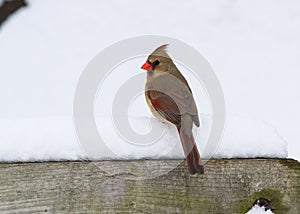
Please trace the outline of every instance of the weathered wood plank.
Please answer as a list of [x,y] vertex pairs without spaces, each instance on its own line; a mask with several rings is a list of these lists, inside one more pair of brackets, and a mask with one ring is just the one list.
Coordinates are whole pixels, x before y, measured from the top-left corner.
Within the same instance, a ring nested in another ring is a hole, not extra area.
[[[300,166],[297,161],[289,159],[226,159],[222,160],[210,160],[205,165],[205,175],[189,176],[184,162],[172,170],[173,165],[179,160],[156,160],[122,161],[76,162],[15,163],[0,163],[0,213],[127,213],[233,213],[243,213],[250,208],[256,198],[265,197],[271,200],[271,204],[277,213],[300,213]],[[154,176],[170,170],[167,174],[156,177]]]

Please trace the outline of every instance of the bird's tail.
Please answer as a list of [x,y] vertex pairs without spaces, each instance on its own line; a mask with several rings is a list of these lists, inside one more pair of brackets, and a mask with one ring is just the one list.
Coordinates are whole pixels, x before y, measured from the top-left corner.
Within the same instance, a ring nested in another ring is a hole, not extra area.
[[195,142],[193,134],[188,134],[183,130],[179,127],[177,128],[180,138],[183,148],[186,158],[188,167],[190,174],[194,174],[196,173],[200,174],[204,174],[204,169],[203,165],[200,164],[200,155],[198,151],[197,146]]

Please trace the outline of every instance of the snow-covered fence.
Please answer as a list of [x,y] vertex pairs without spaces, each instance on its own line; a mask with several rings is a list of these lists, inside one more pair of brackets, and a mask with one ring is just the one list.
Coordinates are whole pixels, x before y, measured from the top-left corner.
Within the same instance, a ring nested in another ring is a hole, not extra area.
[[[178,160],[152,160],[118,161],[80,162],[52,162],[30,163],[0,163],[0,213],[10,212],[15,213],[100,213],[104,212],[119,213],[127,212],[142,213],[244,213],[251,208],[253,202],[260,197],[269,199],[276,214],[285,213],[297,213],[300,209],[300,163],[290,159],[223,159],[208,161],[205,165],[206,174],[202,176],[191,176],[187,174],[187,168],[184,162],[171,171],[171,168]],[[149,179],[146,178],[154,176],[150,172],[159,174],[170,169],[170,173]]]

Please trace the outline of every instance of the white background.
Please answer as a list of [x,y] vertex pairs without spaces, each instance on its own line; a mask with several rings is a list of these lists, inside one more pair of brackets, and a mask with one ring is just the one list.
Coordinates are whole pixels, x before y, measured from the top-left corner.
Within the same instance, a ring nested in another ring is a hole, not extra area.
[[[15,151],[24,151],[29,148],[26,154],[29,158],[36,148],[44,148],[44,154],[50,151],[54,154],[58,154],[58,149],[51,150],[51,141],[44,139],[46,135],[39,138],[20,136],[28,132],[22,130],[31,123],[18,124],[20,131],[15,132],[11,130],[17,128],[12,123],[10,127],[11,135],[8,136],[8,127],[3,119],[11,121],[20,119],[51,118],[49,123],[57,123],[53,118],[72,117],[72,101],[77,81],[86,64],[100,51],[111,44],[125,38],[148,34],[162,35],[177,38],[193,46],[207,59],[219,77],[225,94],[228,118],[239,118],[239,127],[243,127],[243,118],[258,121],[257,124],[266,123],[277,129],[277,133],[288,143],[289,157],[300,160],[299,127],[300,111],[300,2],[295,0],[287,1],[272,0],[224,1],[189,1],[189,3],[181,1],[128,1],[64,1],[56,2],[48,0],[29,0],[27,8],[22,9],[0,27],[0,118],[2,118],[1,148],[3,153],[11,153],[12,158]],[[59,142],[61,150],[67,150],[76,144],[76,140],[69,134],[67,140]],[[253,135],[258,136],[250,128],[248,132],[245,124],[242,134],[245,141]],[[75,158],[80,152],[73,148],[75,152],[63,158]],[[237,134],[240,129],[231,129],[228,133]],[[9,136],[17,136],[21,138],[11,142]],[[56,134],[61,137],[66,133],[58,129]],[[33,140],[37,142],[35,147],[28,146]],[[263,136],[266,129],[258,129]],[[135,72],[141,72],[138,64]]]

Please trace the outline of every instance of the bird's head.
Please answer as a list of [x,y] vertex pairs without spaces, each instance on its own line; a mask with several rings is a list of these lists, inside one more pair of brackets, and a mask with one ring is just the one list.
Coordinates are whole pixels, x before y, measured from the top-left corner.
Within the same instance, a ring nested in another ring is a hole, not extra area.
[[173,63],[171,59],[168,55],[166,51],[166,49],[168,45],[166,44],[159,47],[154,51],[150,54],[147,60],[143,65],[141,68],[149,72],[155,71],[160,72],[166,72],[168,71],[171,64]]

